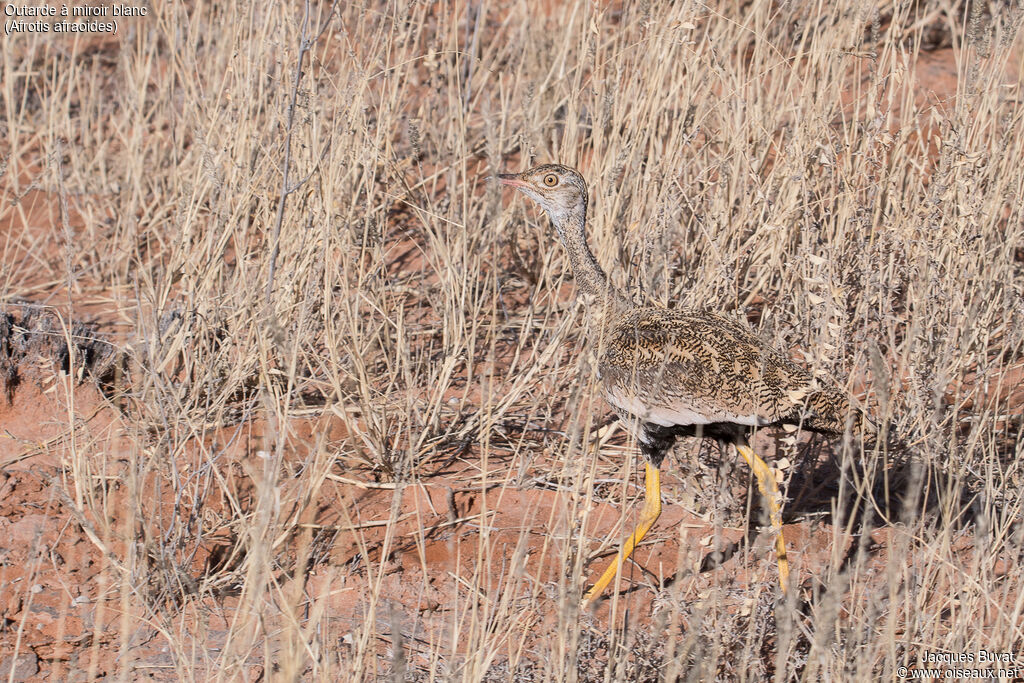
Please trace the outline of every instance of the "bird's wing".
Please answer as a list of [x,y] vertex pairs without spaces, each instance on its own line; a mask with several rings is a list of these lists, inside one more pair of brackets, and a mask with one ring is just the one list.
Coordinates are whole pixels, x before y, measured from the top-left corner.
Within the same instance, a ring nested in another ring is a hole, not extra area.
[[608,399],[615,407],[645,421],[666,426],[728,422],[752,426],[768,424],[799,414],[808,396],[819,390],[811,375],[761,339],[743,323],[720,315],[698,311],[672,311],[657,309],[637,309],[624,317],[612,330],[601,358],[601,371]]

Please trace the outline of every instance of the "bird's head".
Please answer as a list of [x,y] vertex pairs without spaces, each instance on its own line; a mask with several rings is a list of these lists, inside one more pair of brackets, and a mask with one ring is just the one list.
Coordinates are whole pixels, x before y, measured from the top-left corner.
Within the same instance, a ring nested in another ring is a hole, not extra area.
[[537,202],[548,215],[556,227],[560,227],[574,212],[584,217],[587,205],[587,195],[586,182],[580,173],[574,169],[556,164],[539,165],[519,174],[500,174],[496,177],[501,183],[515,188]]

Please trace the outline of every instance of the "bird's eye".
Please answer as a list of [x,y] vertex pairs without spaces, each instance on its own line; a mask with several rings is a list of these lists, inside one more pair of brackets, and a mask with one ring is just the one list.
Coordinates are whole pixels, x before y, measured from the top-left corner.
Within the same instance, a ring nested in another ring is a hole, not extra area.
[[545,176],[543,180],[544,184],[549,187],[553,187],[557,185],[559,181],[557,175],[552,173]]

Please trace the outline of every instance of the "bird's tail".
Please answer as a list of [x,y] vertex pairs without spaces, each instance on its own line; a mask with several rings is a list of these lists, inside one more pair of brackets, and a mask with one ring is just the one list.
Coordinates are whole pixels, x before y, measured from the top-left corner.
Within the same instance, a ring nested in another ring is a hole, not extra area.
[[862,408],[852,403],[844,392],[834,387],[825,387],[808,397],[803,427],[814,431],[841,434],[848,429],[855,438],[862,438],[866,444],[874,445],[883,440],[892,448],[901,445],[892,439],[891,430],[886,430]]

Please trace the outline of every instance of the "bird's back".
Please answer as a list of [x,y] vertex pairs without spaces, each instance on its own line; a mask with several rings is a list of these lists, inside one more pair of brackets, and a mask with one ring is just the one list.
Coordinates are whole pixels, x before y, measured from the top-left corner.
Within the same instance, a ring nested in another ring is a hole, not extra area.
[[618,411],[639,418],[640,422],[665,427],[725,423],[756,427],[781,422],[801,422],[806,429],[842,433],[850,408],[846,395],[835,386],[820,381],[756,335],[747,325],[731,318],[700,310],[670,310],[647,307],[629,310],[608,331],[599,365],[607,399]]

